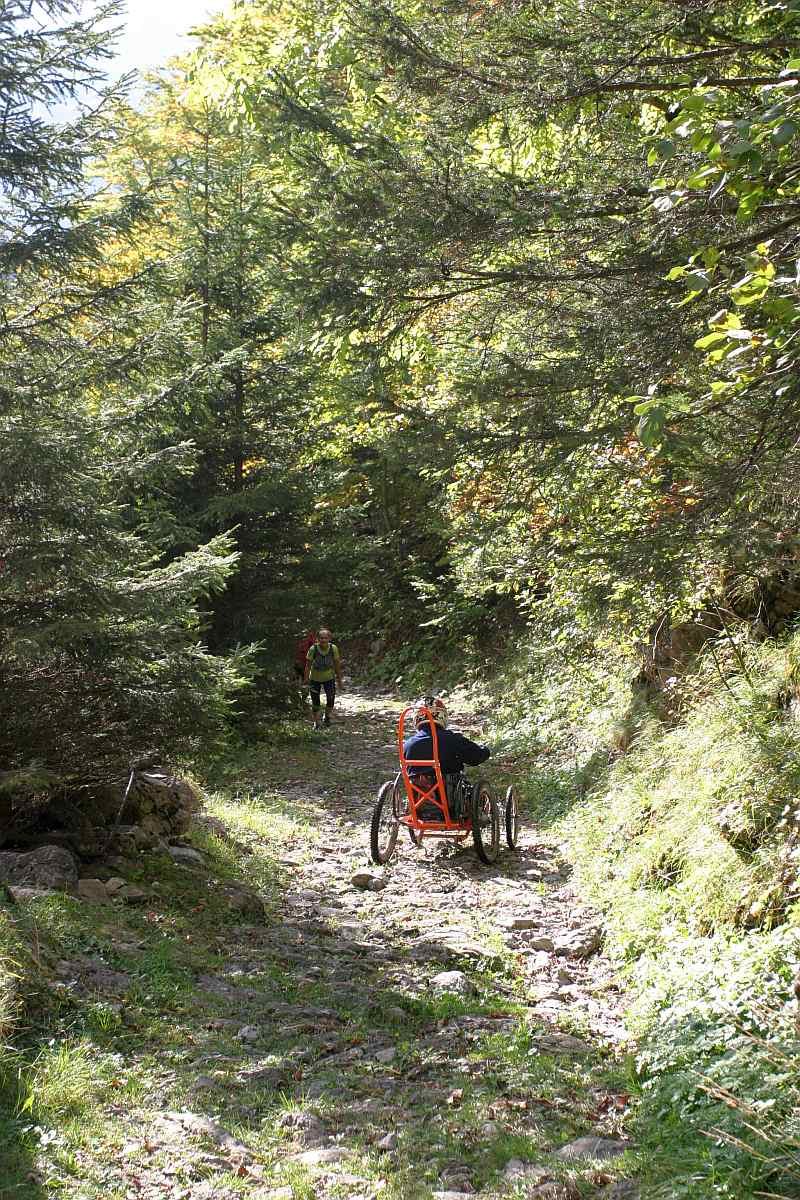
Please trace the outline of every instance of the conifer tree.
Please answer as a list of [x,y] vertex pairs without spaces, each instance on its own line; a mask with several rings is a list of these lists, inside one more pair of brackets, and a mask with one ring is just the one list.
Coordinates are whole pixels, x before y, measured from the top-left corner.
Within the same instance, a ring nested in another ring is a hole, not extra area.
[[[240,682],[236,664],[211,657],[203,648],[201,622],[194,601],[222,587],[235,559],[224,536],[168,562],[128,529],[122,503],[147,471],[166,471],[177,450],[167,445],[144,464],[124,422],[104,411],[102,398],[123,381],[133,395],[155,353],[151,344],[122,337],[119,331],[133,322],[141,282],[134,276],[109,279],[101,264],[104,246],[131,233],[142,214],[142,197],[102,198],[87,166],[109,145],[113,93],[103,84],[103,65],[110,52],[108,20],[120,11],[114,3],[85,16],[81,5],[59,0],[30,4],[10,0],[0,14],[0,46],[7,106],[0,147],[0,246],[2,306],[0,334],[0,764],[11,787],[18,772],[41,766],[59,781],[115,777],[125,762],[142,750],[174,754],[220,726],[232,689]],[[60,101],[70,106],[65,119],[45,115]]]

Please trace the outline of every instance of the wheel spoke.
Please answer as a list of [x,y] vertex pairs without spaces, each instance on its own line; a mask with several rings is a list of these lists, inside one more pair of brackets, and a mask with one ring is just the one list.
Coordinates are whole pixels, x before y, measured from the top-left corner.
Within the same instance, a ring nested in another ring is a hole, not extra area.
[[399,822],[396,810],[395,781],[388,781],[381,786],[373,812],[370,835],[370,846],[373,862],[384,863],[388,861],[394,851],[399,830]]

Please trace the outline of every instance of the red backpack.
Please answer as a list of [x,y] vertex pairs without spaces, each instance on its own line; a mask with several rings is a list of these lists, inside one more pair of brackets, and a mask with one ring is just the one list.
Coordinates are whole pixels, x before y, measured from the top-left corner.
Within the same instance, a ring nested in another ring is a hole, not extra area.
[[301,640],[296,643],[295,660],[298,664],[305,665],[309,649],[316,643],[316,633],[309,633]]

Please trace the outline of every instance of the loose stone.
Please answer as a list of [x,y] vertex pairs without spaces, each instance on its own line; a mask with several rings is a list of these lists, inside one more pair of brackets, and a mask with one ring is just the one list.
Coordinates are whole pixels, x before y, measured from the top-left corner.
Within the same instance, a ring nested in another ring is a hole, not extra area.
[[205,866],[206,862],[205,856],[199,851],[193,847],[180,845],[171,845],[168,849],[169,856],[177,863],[182,865],[197,866]]
[[594,1136],[583,1136],[558,1149],[554,1156],[562,1161],[570,1161],[581,1158],[608,1159],[616,1157],[626,1152],[630,1147],[630,1143]]
[[477,989],[464,973],[457,970],[441,972],[432,978],[431,983],[434,990],[441,992],[452,992],[464,996],[473,994]]
[[292,1160],[306,1166],[320,1166],[339,1162],[347,1158],[347,1151],[336,1147],[309,1149],[297,1155],[292,1156]]
[[91,903],[108,903],[110,898],[106,886],[101,880],[92,878],[86,878],[78,880],[78,896]]
[[259,1040],[261,1033],[259,1027],[252,1025],[247,1025],[240,1028],[236,1036],[241,1041],[251,1043]]
[[541,935],[527,941],[526,945],[530,950],[551,953],[555,950],[555,942],[549,937]]

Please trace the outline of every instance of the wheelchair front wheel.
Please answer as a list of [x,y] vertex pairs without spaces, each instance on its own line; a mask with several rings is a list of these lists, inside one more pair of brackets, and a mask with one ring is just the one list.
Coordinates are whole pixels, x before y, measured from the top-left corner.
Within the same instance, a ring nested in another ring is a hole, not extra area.
[[394,781],[387,781],[381,786],[372,816],[370,839],[371,857],[375,863],[383,864],[388,861],[395,849],[399,830],[399,824],[396,800],[396,787]]
[[481,861],[487,864],[493,864],[498,857],[500,846],[500,816],[496,798],[487,784],[480,781],[474,788],[472,811],[472,833],[476,852]]
[[520,820],[518,803],[512,785],[507,790],[505,800],[505,827],[507,844],[510,849],[514,849],[518,846],[520,827]]

